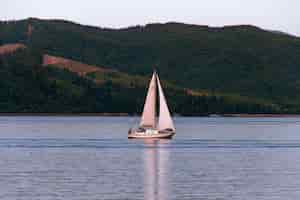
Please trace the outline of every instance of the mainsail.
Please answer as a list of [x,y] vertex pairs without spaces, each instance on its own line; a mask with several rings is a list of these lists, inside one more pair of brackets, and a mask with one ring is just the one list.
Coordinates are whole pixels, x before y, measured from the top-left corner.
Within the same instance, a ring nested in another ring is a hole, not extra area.
[[158,124],[157,126],[158,130],[170,129],[175,130],[175,128],[169,111],[165,97],[161,86],[160,81],[158,77],[159,76],[156,76],[157,80],[158,87],[159,91],[159,115]]
[[156,73],[154,72],[150,83],[146,99],[142,116],[140,124],[141,127],[148,127],[155,128],[156,126],[156,117],[155,119],[156,109]]

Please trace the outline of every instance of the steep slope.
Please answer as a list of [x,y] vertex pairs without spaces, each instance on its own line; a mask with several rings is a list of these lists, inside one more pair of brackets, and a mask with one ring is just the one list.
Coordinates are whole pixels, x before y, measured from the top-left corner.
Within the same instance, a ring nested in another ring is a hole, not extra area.
[[[60,65],[56,65],[42,66],[42,54],[27,47],[28,48],[20,49],[13,53],[0,56],[0,112],[29,112],[39,113],[43,112],[52,113],[85,113],[89,112],[112,113],[140,113],[143,105],[149,77],[131,75],[121,72],[110,70],[102,70],[81,75],[71,72],[72,67],[64,68]],[[212,113],[276,113],[281,112],[281,108],[277,105],[262,102],[255,99],[236,98],[219,96],[215,96],[207,94],[203,95],[196,92],[191,95],[191,90],[187,90],[174,85],[171,83],[163,81],[164,86],[172,112],[174,112],[185,115],[202,115]],[[67,59],[59,58],[60,62],[62,60],[78,64],[80,63]],[[79,65],[87,66],[83,63]]]
[[297,110],[300,106],[300,87],[299,83],[300,71],[300,39],[296,37],[271,31],[266,31],[257,27],[245,25],[216,28],[205,26],[189,25],[176,23],[158,24],[152,24],[121,29],[105,29],[86,26],[59,20],[49,20],[30,19],[13,22],[0,22],[0,40],[4,43],[22,42],[34,50],[53,55],[72,59],[92,65],[103,66],[133,75],[150,75],[154,66],[159,71],[160,75],[170,82],[179,86],[204,91],[216,95],[238,97],[252,99],[260,99],[266,102],[271,102],[289,110]]

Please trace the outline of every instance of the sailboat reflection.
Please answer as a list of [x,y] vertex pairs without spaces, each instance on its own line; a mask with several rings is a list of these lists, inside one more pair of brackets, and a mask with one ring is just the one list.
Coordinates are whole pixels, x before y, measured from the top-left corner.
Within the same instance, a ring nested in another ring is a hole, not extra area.
[[169,149],[163,147],[171,141],[168,140],[145,140],[144,159],[145,180],[144,181],[144,200],[167,200],[169,191],[168,185],[169,157]]

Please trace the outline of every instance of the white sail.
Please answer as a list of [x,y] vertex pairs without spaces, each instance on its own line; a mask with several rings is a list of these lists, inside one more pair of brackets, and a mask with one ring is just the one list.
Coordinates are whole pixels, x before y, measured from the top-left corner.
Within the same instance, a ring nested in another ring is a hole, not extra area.
[[141,120],[140,125],[142,127],[148,127],[155,128],[156,126],[156,117],[155,119],[156,109],[156,73],[154,72],[150,83],[146,99],[145,103]]
[[157,81],[159,92],[159,115],[158,124],[157,126],[158,130],[170,129],[175,130],[175,128],[169,111],[165,97],[161,86],[160,81],[157,75]]

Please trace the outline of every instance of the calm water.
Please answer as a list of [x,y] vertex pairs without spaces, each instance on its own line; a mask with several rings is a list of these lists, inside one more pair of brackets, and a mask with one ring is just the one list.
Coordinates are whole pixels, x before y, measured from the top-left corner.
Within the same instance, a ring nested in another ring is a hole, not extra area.
[[127,140],[127,133],[129,126],[138,122],[138,118],[104,117],[0,117],[0,200],[69,200],[128,199],[165,200],[172,199],[239,200],[270,200],[293,200],[300,199],[300,118],[260,118],[256,119],[238,118],[175,118],[177,134],[173,140],[140,141],[136,140]]

